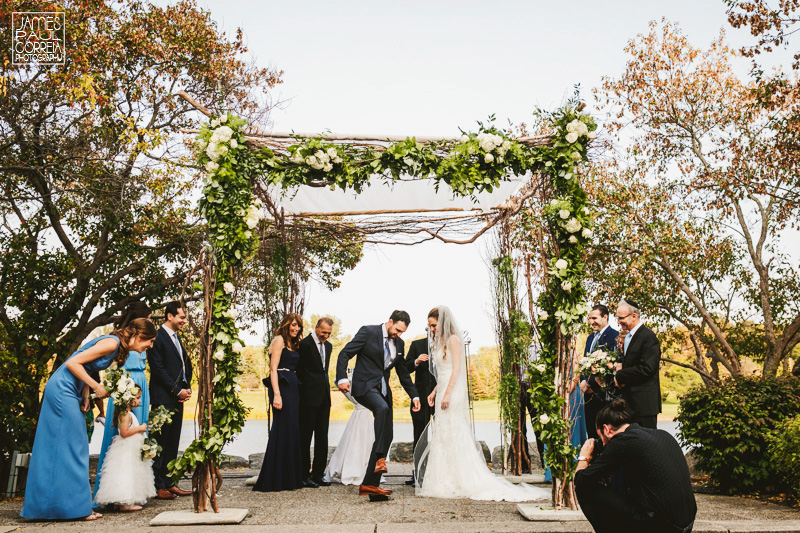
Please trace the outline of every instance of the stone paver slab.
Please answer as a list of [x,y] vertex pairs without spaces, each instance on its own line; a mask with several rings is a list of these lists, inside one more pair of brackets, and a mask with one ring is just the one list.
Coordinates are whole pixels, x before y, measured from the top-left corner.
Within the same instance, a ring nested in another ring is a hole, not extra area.
[[249,514],[249,509],[229,508],[221,508],[218,513],[213,512],[197,513],[190,510],[167,511],[159,514],[150,521],[150,526],[165,526],[198,525],[203,524],[210,525],[233,524],[240,524]]

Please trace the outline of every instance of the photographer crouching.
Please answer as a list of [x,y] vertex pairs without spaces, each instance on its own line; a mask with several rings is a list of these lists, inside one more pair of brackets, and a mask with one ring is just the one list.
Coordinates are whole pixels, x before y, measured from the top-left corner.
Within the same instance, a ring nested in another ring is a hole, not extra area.
[[[601,439],[588,439],[581,449],[575,477],[575,489],[581,509],[597,533],[614,532],[691,533],[697,509],[691,486],[689,470],[680,446],[667,431],[644,428],[631,421],[623,399],[618,399],[601,409],[596,418],[596,427]],[[621,469],[625,489],[621,492],[605,485],[605,480]]]

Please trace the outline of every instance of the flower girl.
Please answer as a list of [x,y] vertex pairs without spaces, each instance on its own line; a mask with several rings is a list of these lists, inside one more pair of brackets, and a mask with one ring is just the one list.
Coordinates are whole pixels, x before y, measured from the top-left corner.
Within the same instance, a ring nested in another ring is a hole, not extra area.
[[114,425],[118,427],[119,435],[115,436],[108,450],[101,470],[100,485],[95,496],[95,504],[99,506],[116,505],[120,511],[137,511],[142,509],[141,504],[146,503],[148,497],[155,496],[154,479],[151,459],[143,460],[141,451],[148,424],[139,424],[132,410],[141,403],[141,388],[138,392],[125,409],[119,409],[118,416],[114,417]]

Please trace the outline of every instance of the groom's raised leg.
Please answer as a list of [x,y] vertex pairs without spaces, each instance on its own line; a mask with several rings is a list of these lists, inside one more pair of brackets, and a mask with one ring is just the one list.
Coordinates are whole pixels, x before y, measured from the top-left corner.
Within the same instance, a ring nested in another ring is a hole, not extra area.
[[375,486],[380,484],[381,473],[376,473],[375,468],[377,461],[385,458],[392,439],[392,409],[386,398],[381,395],[379,389],[375,388],[369,391],[364,395],[356,397],[357,401],[372,412],[374,419],[374,428],[375,438],[362,485]]

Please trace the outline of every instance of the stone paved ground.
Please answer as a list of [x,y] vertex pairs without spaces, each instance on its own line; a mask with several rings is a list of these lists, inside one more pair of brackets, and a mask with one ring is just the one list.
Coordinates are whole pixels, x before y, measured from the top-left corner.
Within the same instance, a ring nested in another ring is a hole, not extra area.
[[[413,488],[404,485],[409,466],[392,463],[386,485],[395,491],[389,502],[371,503],[357,495],[357,487],[336,486],[276,493],[256,493],[245,485],[245,479],[256,472],[248,468],[228,470],[219,496],[223,507],[249,508],[248,518],[240,526],[226,526],[230,530],[298,533],[310,531],[323,531],[335,533],[390,533],[451,532],[592,531],[587,523],[536,523],[526,521],[517,511],[514,503],[435,499],[415,497]],[[744,498],[697,494],[699,512],[696,532],[743,531],[800,531],[800,511],[784,506]],[[152,500],[143,511],[132,513],[106,512],[104,518],[96,522],[32,522],[18,518],[23,501],[0,502],[0,532],[38,529],[80,531],[156,531],[165,529],[149,527],[149,521],[161,511],[191,509],[191,497],[170,501]],[[210,531],[215,528],[191,526],[190,531]],[[183,480],[181,486],[189,489],[189,480]]]

